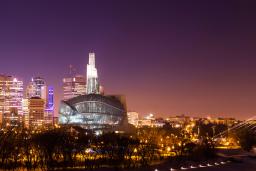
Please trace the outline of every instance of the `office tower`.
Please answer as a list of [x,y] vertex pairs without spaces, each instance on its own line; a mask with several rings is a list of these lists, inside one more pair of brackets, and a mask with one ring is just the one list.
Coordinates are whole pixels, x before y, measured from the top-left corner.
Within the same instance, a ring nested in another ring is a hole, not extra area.
[[50,125],[54,124],[53,123],[54,107],[54,91],[53,87],[49,86],[48,88],[47,99],[46,107],[44,116],[45,124]]
[[[53,122],[54,107],[53,94],[53,87],[49,86],[48,88],[45,81],[42,77],[37,77],[39,76],[31,78],[31,81],[27,87],[26,95],[27,99],[28,100],[29,100],[34,97],[37,97],[43,99],[44,101],[45,106],[44,107],[44,123],[47,124],[52,124]],[[25,122],[28,123],[30,123],[26,121],[29,116],[25,116]]]
[[27,98],[23,98],[22,101],[23,114],[24,118],[24,126],[28,128],[29,126],[29,99]]
[[44,120],[45,103],[45,100],[38,97],[33,97],[29,99],[28,100],[28,113],[29,127],[33,127],[34,128],[43,126]]
[[71,99],[71,98],[86,94],[86,80],[84,76],[80,75],[77,75],[73,77],[68,77],[63,79],[63,93],[64,91],[63,99],[66,100]]
[[127,113],[128,123],[129,123],[135,126],[138,126],[139,116],[140,115],[136,112],[129,112]]
[[11,76],[4,75],[0,75],[0,115],[1,119],[0,121],[2,121],[2,118],[5,114],[6,116],[9,114],[13,111],[16,110],[18,115],[22,115],[23,114],[22,107],[23,89],[23,81],[18,80],[18,79]]
[[48,95],[47,100],[47,109],[53,111],[54,109],[54,90],[52,86],[49,86],[48,88],[48,92],[47,97]]
[[98,94],[100,93],[99,86],[97,70],[95,66],[95,53],[89,53],[89,64],[87,64],[87,78],[86,93],[89,94]]
[[33,77],[31,80],[31,81],[27,87],[26,93],[26,97],[28,98],[35,97],[39,97],[45,100],[46,102],[47,96],[47,89],[46,84],[44,79],[40,77]]

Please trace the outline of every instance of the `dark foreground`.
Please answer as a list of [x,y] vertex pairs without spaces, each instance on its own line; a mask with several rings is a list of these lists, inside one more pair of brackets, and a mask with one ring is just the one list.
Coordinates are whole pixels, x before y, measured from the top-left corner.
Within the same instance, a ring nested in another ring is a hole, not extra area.
[[[220,151],[219,153],[222,157],[219,158],[211,161],[202,161],[201,163],[197,163],[197,164],[193,163],[189,164],[184,162],[183,165],[177,166],[173,166],[170,162],[166,162],[162,164],[152,166],[145,168],[132,168],[128,169],[112,168],[101,168],[93,170],[95,171],[179,171],[183,170],[194,171],[243,171],[256,171],[256,159],[255,155],[253,158],[252,154],[241,151],[225,150],[224,151]],[[75,171],[76,169],[71,169],[73,170]],[[80,169],[77,169],[78,170],[80,171]]]
[[[228,162],[225,162],[225,164],[221,164],[217,166],[209,166],[201,168],[185,168],[187,167],[176,169],[172,168],[172,171],[179,171],[184,170],[193,171],[256,171],[256,158],[246,157],[242,157],[240,160]],[[146,168],[126,169],[103,168],[94,170],[95,171],[171,171],[171,166],[164,164],[165,165],[154,166]],[[197,167],[199,166],[195,166],[193,167]],[[207,165],[202,165],[205,166]]]

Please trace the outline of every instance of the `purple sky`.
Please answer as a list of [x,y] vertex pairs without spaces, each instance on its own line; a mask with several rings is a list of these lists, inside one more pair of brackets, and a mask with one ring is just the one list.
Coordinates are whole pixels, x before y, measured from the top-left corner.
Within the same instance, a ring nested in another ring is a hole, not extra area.
[[62,78],[68,74],[68,64],[74,65],[79,73],[85,74],[85,68],[88,61],[88,53],[93,50],[96,54],[96,63],[101,84],[105,87],[106,94],[126,94],[128,109],[137,111],[142,114],[152,112],[160,116],[183,114],[206,116],[224,116],[246,118],[256,114],[256,4],[251,1],[226,1],[220,0],[208,2],[204,0],[200,1],[163,1],[159,0],[151,1],[126,0],[77,1],[49,0],[25,1],[1,0],[0,5],[0,73],[14,75],[28,82],[32,76],[41,76],[45,78],[48,84],[55,86],[56,96],[56,103],[58,103],[62,94],[61,84]]

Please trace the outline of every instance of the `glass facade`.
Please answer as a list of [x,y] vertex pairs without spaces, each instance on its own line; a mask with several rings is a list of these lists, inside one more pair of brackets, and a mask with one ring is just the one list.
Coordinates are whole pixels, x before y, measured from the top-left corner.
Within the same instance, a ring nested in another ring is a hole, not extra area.
[[18,114],[21,115],[23,114],[22,108],[23,90],[23,81],[18,80],[18,79],[11,76],[1,75],[0,76],[0,115],[2,115],[6,113],[10,113],[11,108],[15,108],[18,110]]
[[64,100],[67,100],[81,95],[85,95],[86,93],[86,80],[84,76],[80,75],[76,75],[75,77],[64,78],[63,81],[63,87],[64,97],[63,95]]
[[80,96],[66,101],[62,101],[60,106],[59,117],[59,124],[68,124],[84,126],[90,128],[102,128],[105,126],[113,126],[122,124],[123,120],[126,115],[126,111],[124,105],[116,98],[101,95],[97,94],[92,94],[88,95]]

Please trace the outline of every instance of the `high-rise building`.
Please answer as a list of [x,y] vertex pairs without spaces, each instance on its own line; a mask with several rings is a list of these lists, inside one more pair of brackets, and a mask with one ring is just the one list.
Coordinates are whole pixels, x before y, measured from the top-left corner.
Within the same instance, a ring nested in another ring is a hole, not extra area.
[[68,77],[63,79],[63,90],[64,94],[63,99],[66,100],[71,99],[71,98],[86,94],[86,80],[84,76],[80,75],[77,75],[73,77]]
[[18,80],[18,79],[11,76],[4,75],[0,75],[0,114],[1,120],[4,115],[9,114],[14,110],[16,110],[18,115],[22,115],[23,114],[22,107],[23,89],[23,81]]
[[53,124],[54,106],[54,91],[53,87],[49,86],[48,88],[47,99],[46,107],[44,116],[45,124],[50,125],[48,124],[52,125]]
[[47,98],[47,89],[46,84],[44,79],[40,77],[33,77],[31,80],[31,81],[27,87],[26,94],[27,98],[36,97],[42,98],[42,99],[46,100]]
[[49,86],[48,88],[48,92],[47,97],[48,95],[47,100],[47,109],[53,111],[54,109],[54,90],[52,86]]
[[29,127],[39,127],[43,126],[44,122],[44,118],[45,104],[45,100],[38,97],[33,97],[28,100],[28,108],[29,114],[28,112]]
[[[53,122],[54,104],[53,98],[54,96],[53,91],[53,87],[51,86],[48,87],[46,84],[45,80],[41,77],[33,77],[31,80],[31,81],[27,87],[26,94],[27,100],[29,100],[32,98],[36,97],[40,98],[45,101],[44,102],[45,106],[44,107],[44,123],[47,124],[52,124]],[[26,118],[30,117],[29,116],[25,116],[25,122],[28,123],[29,123]],[[26,109],[26,106],[23,107]],[[28,112],[25,113],[28,114]],[[25,100],[24,102],[26,102]]]
[[89,64],[87,64],[87,78],[86,93],[89,94],[100,94],[100,92],[98,78],[97,70],[95,66],[95,53],[89,53]]
[[24,123],[25,127],[27,127],[28,129],[29,125],[29,99],[27,98],[23,98],[22,101],[23,114],[24,118]]

